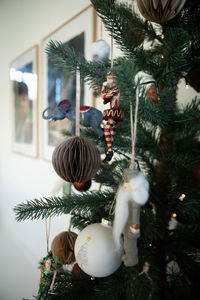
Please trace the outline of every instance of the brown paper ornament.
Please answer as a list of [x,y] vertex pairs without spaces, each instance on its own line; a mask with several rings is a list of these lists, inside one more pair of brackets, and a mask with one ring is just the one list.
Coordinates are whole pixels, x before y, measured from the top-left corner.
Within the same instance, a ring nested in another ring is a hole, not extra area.
[[55,170],[60,177],[64,180],[71,183],[78,182],[85,182],[91,179],[95,175],[98,170],[101,163],[100,153],[98,149],[95,144],[94,144],[89,140],[85,138],[76,136],[69,139],[63,142],[55,148],[52,158],[52,163]]
[[51,250],[53,254],[54,258],[56,256],[59,264],[72,264],[75,260],[74,251],[74,247],[77,236],[77,234],[71,231],[64,231],[66,232],[62,232],[55,237],[52,242],[51,246]]
[[186,0],[137,0],[138,8],[143,17],[148,20],[154,22],[159,23],[163,23],[168,21],[176,16],[181,10]]

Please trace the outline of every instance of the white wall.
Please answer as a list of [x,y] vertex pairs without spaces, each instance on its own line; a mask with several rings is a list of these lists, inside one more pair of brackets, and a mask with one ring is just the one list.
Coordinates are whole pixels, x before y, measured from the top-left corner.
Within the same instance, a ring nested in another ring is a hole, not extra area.
[[[15,219],[13,208],[16,204],[32,199],[50,195],[58,179],[54,171],[50,162],[43,161],[40,148],[40,159],[33,159],[11,152],[11,106],[9,94],[9,70],[10,62],[29,48],[36,44],[41,45],[41,40],[50,33],[88,5],[90,4],[89,0],[41,0],[0,0],[0,89],[1,93],[0,102],[0,135],[1,139],[0,146],[0,239],[1,243],[0,248],[0,300],[16,300],[24,298],[33,299],[32,295],[36,295],[38,287],[37,284],[39,275],[38,262],[46,253],[45,226],[44,221],[26,221],[18,223]],[[51,240],[58,233],[67,229],[68,225],[68,218],[65,216],[52,219]],[[40,145],[42,136],[40,132]],[[40,127],[42,121],[39,116],[40,122]]]

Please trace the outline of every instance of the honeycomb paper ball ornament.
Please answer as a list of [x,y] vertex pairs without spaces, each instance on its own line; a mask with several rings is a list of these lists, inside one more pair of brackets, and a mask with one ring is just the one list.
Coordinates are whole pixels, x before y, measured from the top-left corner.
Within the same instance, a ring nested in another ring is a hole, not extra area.
[[91,179],[95,175],[99,168],[101,161],[100,153],[97,147],[89,140],[85,138],[79,137],[72,137],[58,145],[53,152],[52,161],[53,166],[58,175],[64,180],[71,183],[78,182],[85,182]]
[[87,274],[93,277],[105,277],[110,275],[118,269],[121,264],[122,249],[116,250],[115,243],[114,245],[112,230],[111,226],[105,224],[104,219],[102,223],[96,223],[88,226],[81,231],[78,235],[75,245],[75,253],[76,261],[81,269]]
[[184,5],[186,0],[137,0],[138,9],[144,18],[150,21],[158,23],[163,23],[168,21],[173,18],[180,12]]
[[74,251],[74,247],[77,236],[78,235],[74,232],[70,231],[64,231],[66,232],[62,232],[55,237],[52,242],[51,246],[51,250],[53,254],[53,256],[57,257],[59,265],[60,264],[72,264],[75,260]]

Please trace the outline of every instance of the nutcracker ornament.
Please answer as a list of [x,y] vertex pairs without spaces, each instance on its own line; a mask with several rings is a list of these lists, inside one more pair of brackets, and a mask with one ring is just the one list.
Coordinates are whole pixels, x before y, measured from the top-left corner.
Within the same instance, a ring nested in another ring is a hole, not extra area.
[[56,271],[57,261],[55,257],[53,257],[51,252],[49,252],[46,257],[43,258],[42,263],[41,272],[40,270],[39,287],[38,294],[36,299],[41,300],[46,300],[48,296],[48,292],[53,290],[53,288],[56,276]]
[[106,122],[105,128],[104,129],[104,133],[107,146],[107,150],[105,160],[104,158],[103,162],[109,162],[112,158],[113,154],[112,147],[114,139],[115,134],[115,130],[118,122],[121,122],[123,119],[124,112],[120,109],[119,105],[120,101],[120,94],[119,90],[116,85],[114,75],[112,71],[110,71],[107,76],[107,81],[103,83],[102,89],[101,91],[101,95],[104,101],[102,102],[105,104],[110,103],[110,109],[104,110],[103,114],[103,118]]

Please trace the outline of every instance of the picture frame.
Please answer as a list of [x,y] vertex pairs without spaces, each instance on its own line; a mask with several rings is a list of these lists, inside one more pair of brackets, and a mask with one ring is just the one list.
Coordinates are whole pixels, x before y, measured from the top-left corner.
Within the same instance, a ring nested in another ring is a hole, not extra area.
[[[45,114],[46,117],[53,111],[59,102],[65,99],[68,99],[73,107],[75,107],[76,89],[76,79],[66,71],[61,70],[56,68],[49,60],[45,50],[50,40],[61,42],[70,46],[70,48],[74,49],[75,53],[82,55],[88,60],[92,60],[91,46],[94,41],[96,41],[96,13],[92,6],[89,5],[58,28],[42,40],[42,51],[43,55],[42,62],[43,69],[42,108],[43,112],[49,106],[49,110]],[[61,132],[64,130],[70,131],[70,121],[65,118],[64,120],[52,121],[42,120],[43,132],[42,145],[42,155],[44,160],[51,160],[54,148],[65,139]],[[80,104],[90,106],[94,105],[94,99],[92,95],[92,91],[82,80],[80,91]]]
[[38,47],[39,46],[35,45],[12,61],[10,65],[11,98],[11,103],[12,111],[11,109],[12,121],[12,149],[14,152],[36,158],[38,157]]

